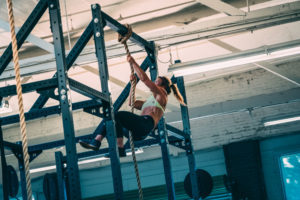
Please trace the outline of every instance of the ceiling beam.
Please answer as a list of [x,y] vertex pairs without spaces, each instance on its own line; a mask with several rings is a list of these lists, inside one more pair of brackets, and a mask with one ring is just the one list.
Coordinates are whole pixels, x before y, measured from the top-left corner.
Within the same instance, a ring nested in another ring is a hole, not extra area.
[[[264,28],[296,21],[300,20],[300,1],[298,2],[283,4],[276,6],[253,11],[247,14],[247,16],[242,17],[238,16],[234,17],[224,17],[210,20],[177,28],[173,28],[160,32],[152,33],[143,37],[152,40],[162,48],[180,44],[185,42],[194,41],[205,40],[222,36],[245,32],[251,30],[258,30]],[[53,55],[50,54],[26,59],[20,61],[22,76],[45,72],[46,71],[51,71],[55,70],[55,59]],[[124,47],[116,41],[106,42],[107,58],[111,58],[125,56]],[[96,62],[97,60],[95,56],[94,44],[86,47],[76,61],[77,64]],[[1,74],[0,81],[14,78],[14,70],[12,65],[9,65],[7,69]],[[142,51],[142,48],[136,45],[130,45],[130,51],[133,53]]]
[[240,52],[241,50],[233,46],[218,39],[211,39],[208,41],[218,46],[231,52],[234,53]]
[[226,3],[219,0],[196,0],[200,3],[215,10],[219,12],[224,13],[229,16],[245,16],[246,14],[247,13],[243,11]]
[[[26,39],[26,41],[27,41],[41,48],[42,49],[47,51],[51,53],[54,53],[54,48],[53,44],[50,43],[30,33]],[[0,28],[8,32],[10,32],[10,27],[8,23],[7,22],[0,19]],[[20,28],[16,27],[16,31],[18,32]]]

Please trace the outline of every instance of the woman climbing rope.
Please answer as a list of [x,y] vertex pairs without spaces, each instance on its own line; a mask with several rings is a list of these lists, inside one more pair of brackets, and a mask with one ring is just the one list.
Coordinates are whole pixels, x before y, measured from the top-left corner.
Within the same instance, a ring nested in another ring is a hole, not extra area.
[[[135,109],[142,110],[141,115],[134,114],[130,112],[124,111],[120,111],[116,113],[115,117],[117,137],[117,143],[120,157],[127,156],[124,148],[123,139],[124,136],[128,137],[128,131],[132,131],[133,140],[137,141],[145,139],[156,126],[163,115],[168,101],[168,96],[172,90],[175,96],[180,103],[180,104],[185,105],[182,97],[176,85],[172,84],[172,82],[167,77],[159,76],[153,83],[149,78],[145,72],[139,66],[131,55],[127,55],[127,61],[133,66],[134,70],[138,77],[150,90],[152,94],[146,101],[142,101],[138,100],[133,103]],[[90,140],[80,140],[79,143],[85,148],[96,150],[100,149],[101,142],[106,135],[105,130],[102,134],[98,134],[94,139]],[[131,75],[130,80],[136,79],[135,75]],[[128,103],[131,104],[131,98]]]

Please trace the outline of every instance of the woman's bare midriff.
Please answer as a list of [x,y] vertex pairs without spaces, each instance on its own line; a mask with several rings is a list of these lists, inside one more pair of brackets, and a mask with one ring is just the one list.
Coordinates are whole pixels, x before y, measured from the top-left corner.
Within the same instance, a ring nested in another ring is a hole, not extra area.
[[162,110],[159,108],[155,106],[150,106],[145,108],[142,111],[141,115],[148,115],[152,117],[154,121],[155,124],[154,125],[155,128],[156,126],[163,115],[164,114]]

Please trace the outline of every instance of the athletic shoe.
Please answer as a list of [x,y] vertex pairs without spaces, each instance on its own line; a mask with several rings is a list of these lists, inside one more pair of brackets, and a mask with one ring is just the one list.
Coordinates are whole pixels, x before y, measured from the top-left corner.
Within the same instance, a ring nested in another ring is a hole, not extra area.
[[85,148],[95,150],[93,151],[99,150],[100,146],[101,146],[101,142],[97,140],[93,139],[89,139],[91,140],[79,140],[79,144],[83,147]]

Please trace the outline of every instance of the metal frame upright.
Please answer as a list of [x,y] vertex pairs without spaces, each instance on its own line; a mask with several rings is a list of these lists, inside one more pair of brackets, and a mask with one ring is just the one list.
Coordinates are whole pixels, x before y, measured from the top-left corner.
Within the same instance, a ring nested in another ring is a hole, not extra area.
[[[112,105],[112,101],[110,97],[108,104],[107,102],[103,106],[104,113],[104,117],[106,128],[107,138],[109,146],[109,152],[111,163],[111,167],[113,179],[113,183],[115,194],[115,199],[124,199],[123,192],[123,185],[121,171],[119,156],[118,154],[116,140],[116,134],[114,118],[114,113]],[[99,4],[93,4],[92,7],[92,13],[94,24],[94,36],[95,46],[98,63],[99,73],[101,81],[101,85],[103,93],[110,96],[108,85],[108,76],[109,78],[108,70],[106,53],[105,48],[104,36],[104,32],[103,28],[104,28],[103,20]]]
[[[60,9],[58,0],[40,0],[17,34],[18,48],[20,48],[47,8],[49,9],[51,28],[53,35],[57,71],[52,78],[22,85],[23,93],[37,91],[40,95],[29,111],[25,113],[26,121],[55,114],[62,114],[62,117],[65,139],[29,146],[30,161],[34,160],[44,150],[66,145],[66,157],[59,152],[55,155],[57,163],[58,184],[67,190],[68,199],[81,199],[81,194],[78,165],[77,160],[88,156],[110,154],[114,189],[116,199],[124,199],[120,162],[117,149],[115,136],[114,115],[117,112],[128,97],[131,85],[128,83],[116,101],[112,105],[108,84],[108,72],[103,29],[107,25],[113,30],[124,36],[127,32],[127,28],[119,23],[103,12],[98,4],[92,5],[92,19],[87,27],[67,56],[65,56],[65,51],[61,23]],[[161,145],[168,199],[175,199],[175,192],[168,147],[169,144],[186,150],[188,158],[191,177],[193,188],[193,195],[194,199],[199,199],[198,190],[195,172],[195,160],[191,143],[189,119],[187,107],[181,107],[184,130],[182,131],[165,123],[164,118],[159,122],[158,129],[158,134],[152,133],[153,138],[138,142],[134,145],[137,147],[149,146],[159,144]],[[67,72],[74,63],[76,59],[79,55],[92,36],[94,37],[96,53],[98,64],[102,92],[98,91],[67,77]],[[75,136],[74,124],[72,114],[72,110],[83,109],[83,111],[104,119],[98,126],[92,134],[76,137]],[[148,55],[141,65],[141,67],[145,72],[150,66],[150,72],[152,81],[156,78],[157,74],[156,50],[154,42],[149,42],[144,39],[135,33],[133,33],[130,40],[144,48]],[[109,147],[98,151],[78,153],[76,151],[76,144],[79,139],[88,138],[104,131],[106,128]],[[19,162],[19,168],[21,180],[23,199],[26,199],[24,172],[23,154],[20,142],[14,143],[5,141],[0,137],[1,157],[2,169],[5,173],[6,167],[6,161],[4,152],[4,148],[11,149],[16,156]],[[12,58],[11,43],[0,58],[0,77]],[[18,114],[0,118],[0,136],[2,136],[2,126],[20,122]],[[70,94],[71,89],[81,94],[91,98],[91,100],[81,102],[71,103]],[[16,95],[16,86],[13,85],[0,88],[0,98]],[[183,78],[177,78],[173,77],[172,81],[177,82],[178,86],[186,101]],[[59,101],[59,106],[44,107],[49,98]],[[60,188],[60,199],[65,198],[64,190]],[[5,181],[5,176],[3,176],[3,187],[6,188]],[[58,96],[54,92],[55,88],[58,88]],[[4,193],[4,199],[7,198],[7,190]],[[168,131],[176,134],[169,136]]]

